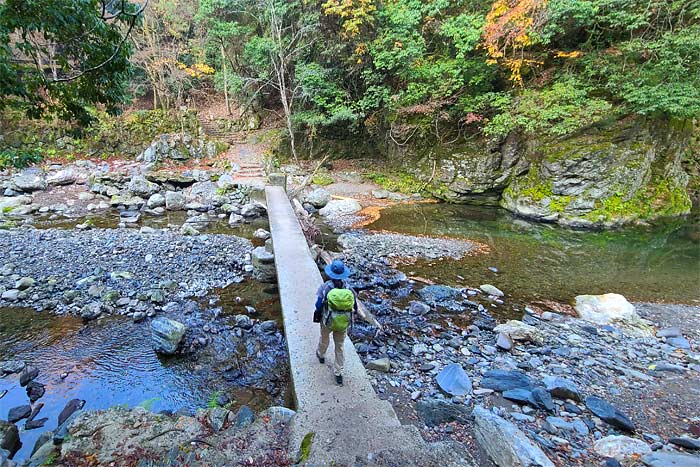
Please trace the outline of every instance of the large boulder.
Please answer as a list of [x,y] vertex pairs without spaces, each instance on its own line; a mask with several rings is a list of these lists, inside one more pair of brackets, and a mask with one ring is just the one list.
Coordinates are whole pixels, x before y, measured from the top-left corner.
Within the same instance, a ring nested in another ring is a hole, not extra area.
[[131,178],[128,184],[127,188],[130,193],[137,196],[144,197],[149,197],[160,190],[160,186],[157,184],[147,180],[143,175],[136,175]]
[[661,217],[683,215],[690,213],[691,203],[686,190],[688,176],[683,169],[682,164],[690,134],[688,129],[626,119],[604,128],[595,128],[565,139],[543,140],[528,146],[526,157],[532,162],[527,175],[515,178],[504,191],[501,203],[503,207],[522,216],[578,227],[614,226],[639,220],[649,220]]
[[354,214],[362,210],[362,207],[359,202],[353,199],[342,199],[338,200],[332,200],[325,205],[319,212],[320,215],[324,217],[340,217]]
[[481,447],[485,450],[493,462],[500,467],[555,467],[552,462],[539,447],[529,440],[525,434],[512,423],[502,418],[481,406],[476,406],[472,413],[474,420],[474,429],[477,441]]
[[14,209],[20,206],[31,205],[32,201],[33,201],[31,196],[23,195],[25,196],[4,197],[0,197],[0,213]]
[[138,210],[145,204],[145,200],[143,198],[129,194],[121,194],[119,195],[115,195],[111,197],[109,204],[114,207],[119,206],[123,206],[130,210]]
[[579,317],[584,320],[599,325],[612,325],[620,328],[632,336],[641,337],[649,337],[653,336],[653,330],[649,323],[641,318],[636,312],[634,306],[626,300],[624,296],[613,293],[599,295],[580,295],[576,297],[575,309]]
[[326,189],[322,188],[318,188],[313,190],[306,194],[304,198],[304,202],[308,203],[318,209],[324,208],[331,200],[331,194]]
[[175,211],[183,209],[186,201],[185,196],[180,192],[170,191],[165,192],[165,206],[167,210],[171,210]]
[[187,328],[184,324],[164,317],[158,317],[151,322],[152,346],[154,350],[158,353],[169,355],[175,353],[180,345],[185,335]]
[[47,188],[48,184],[43,173],[37,170],[26,170],[14,176],[13,176],[11,180],[14,187],[18,188],[18,191],[29,192],[43,190]]
[[70,168],[63,169],[49,175],[48,175],[46,180],[48,185],[67,185],[75,183],[78,179],[78,175],[74,169],[69,167]]

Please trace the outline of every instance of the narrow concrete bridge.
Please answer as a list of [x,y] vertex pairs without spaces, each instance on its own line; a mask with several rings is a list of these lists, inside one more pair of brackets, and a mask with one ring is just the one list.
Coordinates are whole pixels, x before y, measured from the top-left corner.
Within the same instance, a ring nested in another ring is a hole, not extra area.
[[314,433],[309,452],[303,465],[318,467],[325,466],[418,466],[423,467],[472,466],[471,458],[463,447],[455,443],[425,443],[415,426],[400,423],[390,403],[380,399],[374,391],[360,359],[349,339],[345,340],[345,370],[344,387],[336,386],[331,367],[333,360],[332,345],[326,357],[326,365],[321,365],[316,358],[315,351],[319,335],[318,325],[312,322],[316,291],[323,281],[284,188],[277,186],[267,186],[266,193],[268,212],[275,256],[275,260],[297,412],[292,422],[291,444],[292,452],[300,448],[303,439],[310,433]]

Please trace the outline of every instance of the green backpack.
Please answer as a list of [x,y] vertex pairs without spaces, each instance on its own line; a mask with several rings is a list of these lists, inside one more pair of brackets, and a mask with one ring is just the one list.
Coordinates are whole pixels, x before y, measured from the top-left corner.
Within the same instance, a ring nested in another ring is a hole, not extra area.
[[351,319],[351,314],[353,310],[355,302],[355,297],[352,291],[347,289],[333,288],[326,296],[328,307],[328,315],[326,319],[326,325],[331,331],[338,332],[344,331],[349,327]]

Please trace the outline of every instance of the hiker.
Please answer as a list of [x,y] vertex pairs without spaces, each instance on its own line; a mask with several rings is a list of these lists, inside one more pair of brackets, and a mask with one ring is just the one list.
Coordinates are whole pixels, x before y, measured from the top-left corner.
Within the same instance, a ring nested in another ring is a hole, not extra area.
[[356,293],[346,285],[345,281],[351,273],[341,260],[335,260],[330,264],[324,267],[324,271],[329,279],[318,289],[314,317],[314,322],[320,322],[320,339],[316,355],[321,364],[325,363],[325,356],[329,343],[331,332],[333,336],[335,351],[334,373],[337,385],[343,385],[343,371],[344,359],[343,348],[347,330],[352,325],[353,313],[357,313],[357,300]]

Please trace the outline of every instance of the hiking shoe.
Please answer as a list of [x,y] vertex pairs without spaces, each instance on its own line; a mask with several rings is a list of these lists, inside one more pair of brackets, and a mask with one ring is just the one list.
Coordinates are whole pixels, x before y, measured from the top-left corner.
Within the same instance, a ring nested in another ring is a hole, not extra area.
[[336,375],[335,377],[337,385],[342,386],[343,384],[343,376],[341,375]]
[[325,358],[319,355],[317,351],[316,354],[318,360],[320,364],[324,364],[325,362]]

